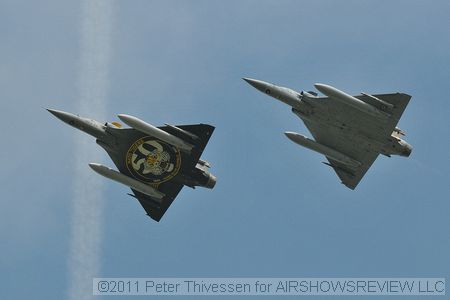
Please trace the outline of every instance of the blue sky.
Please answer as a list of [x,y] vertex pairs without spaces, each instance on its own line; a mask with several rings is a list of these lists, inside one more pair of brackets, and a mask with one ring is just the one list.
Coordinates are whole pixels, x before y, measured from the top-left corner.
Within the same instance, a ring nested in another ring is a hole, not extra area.
[[[450,277],[450,255],[449,150],[450,104],[447,88],[450,75],[450,1],[151,1],[113,1],[114,13],[111,19],[111,58],[109,62],[106,120],[101,120],[103,113],[93,110],[86,116],[103,121],[115,121],[119,112],[135,115],[155,125],[208,123],[217,127],[203,155],[211,164],[219,182],[213,190],[184,188],[159,224],[150,220],[138,203],[128,196],[126,187],[102,179],[103,203],[99,258],[100,272],[91,276],[121,277]],[[66,299],[70,283],[69,257],[74,190],[77,141],[88,141],[94,159],[112,166],[107,156],[92,138],[61,123],[43,109],[48,107],[78,113],[80,58],[81,3],[76,1],[40,1],[0,0],[0,99],[2,106],[1,161],[2,169],[0,175],[3,191],[0,203],[0,299]],[[324,158],[289,141],[282,132],[290,130],[311,136],[288,106],[263,95],[242,81],[241,77],[252,77],[299,90],[312,90],[315,82],[330,84],[351,94],[367,93],[404,92],[413,96],[399,124],[407,134],[406,139],[414,148],[410,158],[380,156],[355,191],[345,188],[331,169],[321,164]],[[87,170],[91,158],[82,162]]]

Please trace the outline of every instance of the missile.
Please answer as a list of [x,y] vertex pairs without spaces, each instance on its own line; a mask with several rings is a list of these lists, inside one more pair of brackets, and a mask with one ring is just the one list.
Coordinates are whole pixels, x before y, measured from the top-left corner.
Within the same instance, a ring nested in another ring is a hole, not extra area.
[[161,199],[166,195],[151,186],[140,181],[125,175],[115,170],[109,168],[103,165],[95,163],[89,163],[89,166],[97,173],[103,176],[112,180],[120,183],[149,196],[159,203],[161,203]]
[[176,126],[166,123],[165,124],[166,126],[190,138],[194,140],[198,140],[199,138],[199,137],[192,133],[182,129]]
[[118,116],[124,123],[133,128],[137,130],[147,134],[153,136],[186,152],[190,152],[194,146],[175,136],[152,125],[145,122],[136,117],[124,114],[119,114]]
[[319,143],[300,134],[293,132],[285,132],[285,134],[289,139],[298,144],[311,150],[315,151],[324,155],[332,159],[354,168],[358,167],[362,164],[356,160],[351,158],[344,154],[336,150],[324,145]]
[[370,115],[377,118],[387,118],[391,116],[386,113],[381,111],[375,107],[350,95],[343,92],[331,86],[323,84],[317,83],[313,86],[325,95],[338,101],[344,104],[352,107]]
[[378,103],[383,108],[391,110],[394,108],[394,105],[376,97],[372,95],[365,93],[362,92],[361,94],[372,99],[374,101]]

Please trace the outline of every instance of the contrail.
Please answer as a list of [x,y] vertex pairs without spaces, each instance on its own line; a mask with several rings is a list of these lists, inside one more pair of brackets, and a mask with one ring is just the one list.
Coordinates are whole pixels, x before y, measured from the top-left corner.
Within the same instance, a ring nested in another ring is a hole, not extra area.
[[[74,194],[72,206],[70,248],[68,267],[69,271],[68,299],[92,299],[92,278],[99,275],[100,269],[100,252],[102,236],[102,228],[103,192],[102,186],[103,180],[88,167],[87,162],[102,160],[101,151],[93,144],[90,136],[77,135],[75,150]],[[81,10],[80,54],[79,75],[79,98],[76,108],[78,113],[83,116],[92,117],[99,120],[105,120],[108,85],[109,62],[111,54],[111,34],[113,14],[113,5],[112,0],[83,0]]]

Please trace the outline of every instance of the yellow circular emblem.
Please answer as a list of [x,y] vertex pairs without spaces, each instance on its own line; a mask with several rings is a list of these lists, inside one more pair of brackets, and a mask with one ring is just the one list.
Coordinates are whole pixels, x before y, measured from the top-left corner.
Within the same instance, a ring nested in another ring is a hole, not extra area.
[[181,155],[179,149],[171,145],[161,141],[153,137],[147,136],[136,141],[131,145],[126,154],[126,165],[131,174],[137,179],[145,182],[157,184],[170,180],[179,172],[181,165]]

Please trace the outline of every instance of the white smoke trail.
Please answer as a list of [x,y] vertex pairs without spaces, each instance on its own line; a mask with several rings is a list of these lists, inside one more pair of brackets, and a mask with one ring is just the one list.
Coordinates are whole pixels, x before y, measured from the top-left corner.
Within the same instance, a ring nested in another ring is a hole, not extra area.
[[[69,260],[69,278],[68,299],[92,299],[92,278],[99,275],[100,267],[100,254],[102,231],[102,224],[103,196],[102,185],[104,181],[88,167],[87,163],[93,161],[99,161],[104,153],[95,144],[91,137],[79,134],[76,141],[74,183],[74,196],[73,200]],[[80,49],[81,53],[79,75],[79,100],[76,106],[77,113],[83,116],[90,117],[100,120],[105,120],[108,84],[108,67],[111,53],[111,35],[113,11],[113,5],[112,0],[84,0],[82,3],[81,45]]]

